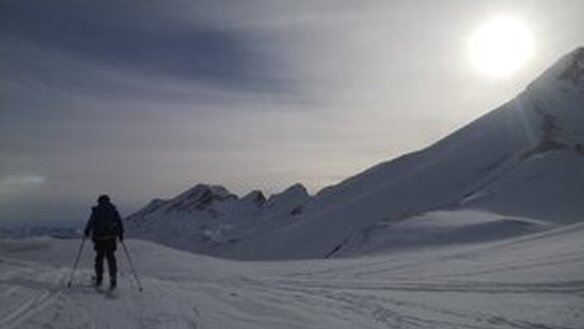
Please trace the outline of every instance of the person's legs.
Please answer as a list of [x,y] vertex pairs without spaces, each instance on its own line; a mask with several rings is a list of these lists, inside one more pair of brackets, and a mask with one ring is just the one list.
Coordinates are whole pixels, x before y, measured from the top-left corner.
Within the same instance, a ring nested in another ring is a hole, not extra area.
[[106,256],[108,264],[108,267],[110,279],[110,284],[111,288],[115,288],[117,284],[117,264],[115,256],[116,245],[116,241],[112,240],[109,244],[107,249]]
[[96,280],[96,285],[101,285],[103,277],[103,264],[104,258],[106,254],[105,249],[102,244],[97,241],[95,244],[94,248],[96,252],[94,265]]

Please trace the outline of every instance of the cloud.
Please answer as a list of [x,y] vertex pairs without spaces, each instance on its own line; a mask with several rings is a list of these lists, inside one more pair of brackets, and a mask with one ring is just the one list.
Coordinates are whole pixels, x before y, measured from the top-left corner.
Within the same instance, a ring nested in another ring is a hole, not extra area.
[[[3,1],[0,5],[0,37],[3,44],[1,57],[11,67],[38,66],[48,61],[28,54],[26,47],[41,49],[47,52],[48,58],[61,56],[75,63],[84,62],[87,68],[82,72],[71,71],[66,61],[58,62],[42,70],[35,69],[34,74],[45,78],[50,77],[62,84],[73,86],[78,82],[90,88],[103,86],[84,83],[83,79],[87,77],[93,82],[92,76],[99,72],[86,76],[80,74],[92,69],[116,70],[148,79],[159,78],[178,79],[200,83],[219,89],[279,91],[287,81],[282,81],[272,74],[276,60],[261,44],[270,41],[247,29],[226,28],[217,12],[211,20],[204,14],[216,10],[210,1],[141,1],[129,0],[121,1],[105,0],[101,1],[41,0],[24,1]],[[58,69],[63,71],[53,76]]]
[[0,203],[7,200],[7,199],[39,189],[47,181],[46,177],[39,175],[10,175],[6,176],[0,177]]

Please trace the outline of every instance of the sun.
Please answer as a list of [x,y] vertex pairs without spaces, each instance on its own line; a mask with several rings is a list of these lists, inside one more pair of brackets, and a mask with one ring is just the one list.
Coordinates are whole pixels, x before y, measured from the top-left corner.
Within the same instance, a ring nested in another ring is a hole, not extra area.
[[502,78],[511,76],[520,69],[529,61],[533,54],[534,47],[533,42],[533,37],[529,28],[524,22],[517,18],[509,16],[492,17],[474,31],[468,41],[468,56],[473,66],[480,72],[488,76],[496,78]]

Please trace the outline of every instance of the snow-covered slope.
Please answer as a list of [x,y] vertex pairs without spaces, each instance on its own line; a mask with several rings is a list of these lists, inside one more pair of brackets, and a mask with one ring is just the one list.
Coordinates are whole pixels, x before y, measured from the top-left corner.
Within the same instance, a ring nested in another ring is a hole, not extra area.
[[[488,231],[495,227],[502,231],[522,234],[579,221],[584,211],[584,69],[584,48],[579,48],[564,57],[546,71],[514,99],[426,149],[380,164],[337,185],[325,188],[312,199],[304,193],[290,193],[295,202],[281,210],[268,211],[270,201],[245,215],[223,210],[221,220],[206,220],[183,211],[181,225],[180,245],[190,250],[215,255],[245,259],[315,258],[354,254],[360,251],[377,252],[396,247],[395,238],[402,227],[394,223],[442,211],[452,213],[455,217],[466,213],[466,221],[460,231],[475,230],[475,219],[486,214],[497,224],[488,224]],[[145,226],[142,237],[176,246],[176,235],[169,240],[164,230],[171,226],[168,211],[156,211],[157,216],[132,216],[133,221]],[[194,235],[206,230],[210,240],[217,243],[211,247],[197,244]],[[433,238],[423,238],[408,246],[432,246]],[[485,237],[496,239],[510,235],[485,233]],[[431,222],[425,221],[430,226],[418,229],[432,231]],[[237,199],[230,199],[226,204],[238,204]],[[369,239],[371,231],[375,233],[375,242]],[[465,239],[451,237],[455,242]],[[149,207],[157,208],[159,201]],[[156,223],[148,221],[156,217]],[[238,234],[227,234],[230,230]]]
[[[584,271],[584,225],[575,224],[545,232],[495,243],[459,244],[415,251],[411,250],[389,256],[300,261],[243,262],[215,259],[180,251],[145,241],[131,240],[126,241],[141,278],[145,291],[138,292],[122,250],[118,252],[120,270],[119,291],[113,294],[97,293],[89,284],[92,265],[92,253],[87,245],[71,288],[65,287],[80,240],[57,240],[46,238],[26,240],[0,240],[0,329],[70,328],[136,328],[145,329],[168,328],[306,329],[313,328],[389,328],[546,329],[582,329],[584,321]],[[451,220],[447,226],[457,226],[456,220]],[[483,215],[480,222],[492,220]]]
[[[255,258],[307,258],[354,253],[350,249],[369,250],[368,231],[375,230],[377,235],[386,237],[388,243],[375,242],[379,246],[396,245],[389,240],[395,238],[395,225],[386,225],[439,210],[454,211],[469,209],[477,209],[501,218],[528,218],[556,224],[565,224],[581,220],[584,209],[582,198],[584,194],[584,107],[584,49],[580,48],[564,57],[537,79],[521,94],[511,101],[428,148],[376,166],[335,186],[327,188],[317,194],[307,211],[295,222],[256,240],[243,241],[231,255],[235,257],[251,257],[259,242],[271,248]],[[468,216],[468,221],[472,224],[473,216]],[[417,244],[426,244],[424,239]]]

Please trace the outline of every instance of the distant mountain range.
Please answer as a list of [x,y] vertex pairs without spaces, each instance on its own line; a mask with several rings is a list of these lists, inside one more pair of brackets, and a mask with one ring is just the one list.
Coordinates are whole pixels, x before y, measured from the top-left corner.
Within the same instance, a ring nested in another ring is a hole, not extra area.
[[83,234],[79,228],[68,227],[50,226],[16,226],[14,227],[4,227],[0,228],[0,239],[11,238],[9,239],[18,238],[16,239],[42,236],[55,238],[60,239],[69,239],[78,238]]
[[229,250],[230,246],[239,242],[244,239],[257,235],[261,231],[268,232],[281,226],[285,223],[292,223],[298,215],[302,214],[305,208],[312,200],[304,187],[300,184],[292,186],[283,192],[266,198],[261,191],[254,191],[241,198],[229,192],[223,186],[199,184],[192,188],[169,200],[154,200],[144,208],[127,218],[128,230],[132,236],[149,239],[182,249],[212,254]]
[[427,148],[375,166],[336,185],[326,188],[311,197],[302,185],[295,185],[281,193],[267,198],[258,190],[240,198],[220,186],[200,184],[170,200],[156,200],[127,219],[128,231],[131,235],[199,253],[241,259],[289,259],[335,257],[368,253],[391,252],[405,248],[425,248],[440,243],[470,243],[477,241],[494,240],[584,220],[584,48],[579,48],[565,56],[547,70],[514,99]]

